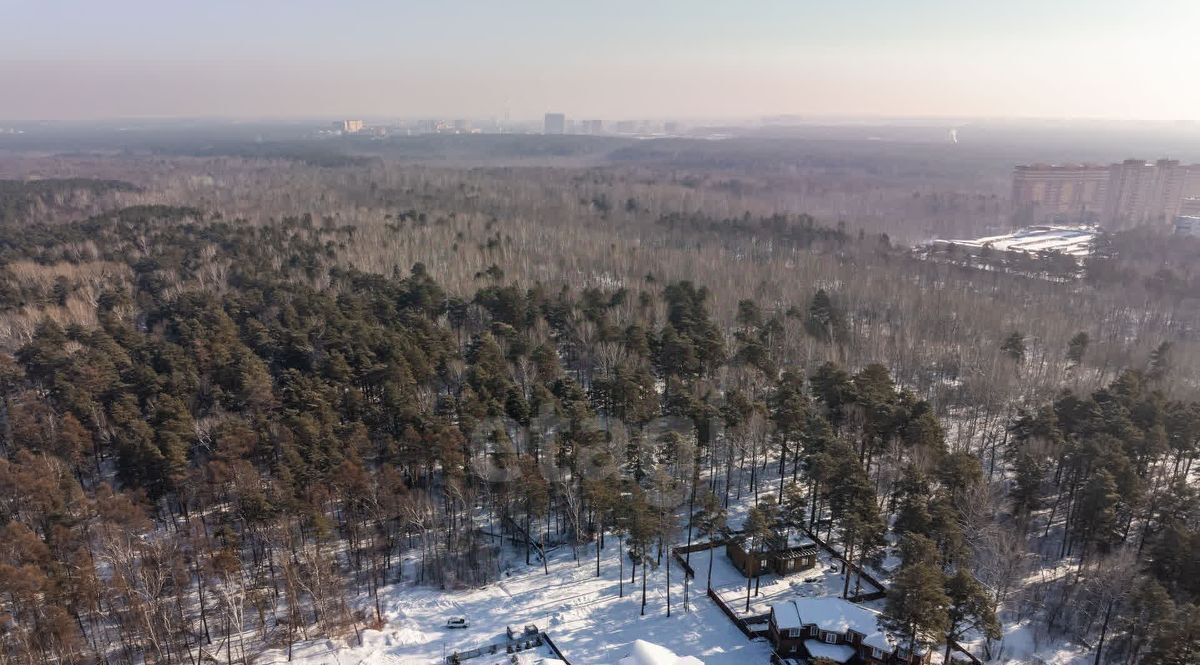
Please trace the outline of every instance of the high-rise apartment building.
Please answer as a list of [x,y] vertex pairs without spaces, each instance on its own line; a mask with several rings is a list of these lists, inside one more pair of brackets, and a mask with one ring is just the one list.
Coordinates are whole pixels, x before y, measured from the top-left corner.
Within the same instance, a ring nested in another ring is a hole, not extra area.
[[1186,168],[1184,183],[1184,190],[1183,195],[1185,202],[1189,199],[1195,199],[1200,200],[1200,165],[1192,165]]
[[1104,221],[1113,228],[1126,228],[1154,222],[1166,222],[1178,215],[1184,192],[1188,168],[1175,160],[1161,159],[1153,163],[1130,159],[1111,167]]
[[1022,224],[1053,222],[1098,222],[1112,229],[1119,229],[1153,223],[1167,224],[1180,214],[1184,200],[1191,196],[1200,196],[1200,165],[1186,166],[1175,160],[1161,159],[1153,163],[1132,159],[1111,166],[1084,165],[1043,165],[1019,166],[1013,172],[1013,223]]
[[359,133],[364,127],[364,122],[361,120],[344,120],[333,122],[334,131],[340,131],[347,134]]
[[551,134],[558,135],[564,134],[566,129],[566,118],[564,113],[546,113],[544,117],[544,134],[551,135]]
[[1099,221],[1105,205],[1111,170],[1106,166],[1082,164],[1056,165],[1037,164],[1028,166],[1019,166],[1014,170],[1012,199],[1014,208],[1014,220],[1021,225],[1051,221],[1079,222],[1084,221]]

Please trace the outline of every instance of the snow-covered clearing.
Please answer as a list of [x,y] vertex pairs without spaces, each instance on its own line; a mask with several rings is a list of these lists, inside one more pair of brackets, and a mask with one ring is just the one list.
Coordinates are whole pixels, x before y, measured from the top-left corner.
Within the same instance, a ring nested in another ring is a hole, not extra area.
[[1060,639],[1049,643],[1037,635],[1041,631],[1028,620],[1017,624],[1005,625],[1003,638],[996,649],[994,662],[1036,665],[1090,665],[1094,660],[1094,652],[1081,646]]
[[[521,627],[532,622],[547,633],[573,664],[617,663],[634,640],[643,639],[667,647],[681,656],[696,656],[709,665],[742,665],[768,662],[770,650],[766,643],[751,643],[705,594],[704,577],[707,572],[707,552],[693,553],[691,559],[698,578],[690,586],[690,612],[683,613],[683,568],[672,562],[672,617],[666,618],[665,564],[648,572],[646,616],[639,616],[641,597],[641,570],[635,583],[630,584],[631,567],[625,561],[624,598],[619,597],[617,541],[613,538],[602,552],[602,576],[596,578],[594,549],[581,547],[577,564],[567,547],[551,553],[548,576],[543,573],[540,561],[526,568],[522,553],[509,551],[515,568],[500,581],[479,589],[452,592],[400,583],[381,590],[386,624],[381,631],[365,630],[361,646],[323,639],[296,645],[293,662],[308,665],[330,663],[342,665],[373,665],[440,662],[444,654],[482,647],[504,640],[506,626]],[[714,570],[714,583],[743,579],[719,551]],[[260,665],[288,662],[286,650],[271,650],[255,661]],[[509,661],[503,650],[496,654],[479,656],[463,663],[486,665]],[[472,622],[469,630],[444,629],[447,617],[464,616]],[[549,652],[539,651],[537,657],[550,658]]]
[[[844,580],[831,555],[820,549],[816,568],[784,578],[769,574],[761,577],[757,594],[751,585],[750,611],[745,613],[746,579],[732,566],[722,547],[690,553],[689,563],[697,575],[689,590],[690,612],[683,612],[683,569],[672,560],[672,617],[666,618],[665,566],[648,571],[646,616],[640,616],[641,570],[631,584],[631,566],[625,561],[624,598],[619,597],[617,541],[613,538],[602,552],[601,577],[595,577],[594,548],[580,546],[578,563],[567,547],[551,552],[548,576],[537,561],[525,567],[522,550],[508,549],[505,554],[512,568],[503,579],[478,590],[448,591],[402,583],[380,590],[386,623],[382,630],[364,630],[361,646],[354,640],[316,640],[295,645],[293,664],[386,665],[442,663],[444,654],[484,647],[485,654],[462,662],[472,665],[493,665],[510,662],[502,646],[494,655],[485,650],[491,644],[504,644],[507,625],[519,629],[532,622],[547,633],[573,665],[614,664],[628,654],[634,640],[643,639],[663,646],[681,656],[696,656],[708,665],[768,664],[771,650],[765,641],[750,642],[704,593],[711,558],[713,587],[739,617],[766,614],[771,603],[798,597],[840,596]],[[1004,625],[1004,638],[994,646],[994,662],[1027,665],[1087,665],[1094,656],[1089,649],[1062,639],[1047,638],[1028,621]],[[519,665],[553,662],[554,654],[546,647],[516,654]],[[286,664],[286,650],[268,651],[256,660],[257,665]],[[464,631],[444,628],[447,617],[468,617],[472,626]],[[864,604],[882,610],[883,600]],[[966,646],[979,647],[978,640],[962,640]],[[370,607],[369,599],[361,598],[361,606]],[[933,658],[940,663],[940,651]]]
[[[818,550],[817,564],[814,568],[785,577],[769,574],[762,575],[758,582],[757,595],[754,582],[750,582],[750,610],[746,612],[747,581],[730,563],[724,552],[724,548],[693,553],[691,563],[703,592],[710,552],[715,554],[713,580],[713,588],[738,616],[760,616],[769,613],[770,604],[798,597],[841,596],[844,586],[844,578],[834,559],[824,550]],[[882,602],[865,603],[865,606],[882,609]],[[853,595],[855,587],[855,576],[851,575],[850,590]],[[867,591],[874,589],[864,582]]]
[[[363,630],[361,645],[353,634],[342,640],[315,640],[295,645],[293,662],[298,664],[377,665],[444,662],[444,655],[482,648],[483,655],[462,661],[469,665],[495,665],[511,662],[504,648],[506,628],[534,624],[546,633],[574,665],[613,664],[628,654],[634,641],[640,639],[664,646],[680,656],[695,656],[709,665],[768,664],[772,649],[764,640],[749,641],[704,592],[712,560],[712,586],[739,617],[765,616],[773,603],[800,597],[840,597],[845,582],[836,559],[820,548],[816,567],[784,578],[766,573],[750,591],[750,610],[746,611],[746,579],[731,565],[723,546],[686,555],[697,577],[689,584],[690,611],[683,610],[684,569],[671,560],[671,618],[666,617],[666,551],[661,565],[648,571],[646,616],[640,616],[642,574],[625,559],[623,584],[618,582],[618,539],[610,537],[601,553],[601,577],[596,576],[595,549],[590,545],[579,546],[577,562],[567,546],[551,550],[548,576],[537,558],[526,566],[524,549],[506,546],[502,552],[504,575],[496,582],[479,589],[445,591],[404,582],[380,590],[385,623],[381,630]],[[993,644],[993,662],[1021,665],[1088,665],[1094,655],[1089,648],[1049,634],[1029,618],[1007,611],[1002,614],[1004,638]],[[1065,574],[1072,568],[1070,558],[1034,566],[1018,589]],[[741,497],[730,497],[729,526],[738,528],[754,498],[746,491]],[[555,655],[547,646],[515,654],[518,665],[554,662]],[[867,568],[885,582],[900,562],[890,549],[880,569]],[[275,649],[262,654],[255,662],[259,665],[287,664],[287,650]],[[446,629],[446,619],[461,616],[470,620],[470,629]],[[960,641],[978,655],[982,653],[982,637],[974,634]],[[414,578],[412,557],[404,561],[407,581]],[[882,611],[886,601],[876,600],[863,605]],[[371,609],[371,598],[360,597],[357,606]],[[934,662],[941,662],[941,650],[935,647]],[[496,654],[488,651],[491,644],[499,645]],[[850,591],[855,591],[855,578],[851,576]],[[862,591],[874,590],[864,581]]]

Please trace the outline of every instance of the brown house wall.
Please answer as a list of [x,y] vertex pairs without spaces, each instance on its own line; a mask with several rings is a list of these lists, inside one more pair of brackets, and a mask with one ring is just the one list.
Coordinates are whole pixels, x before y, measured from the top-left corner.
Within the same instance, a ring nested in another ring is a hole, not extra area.
[[765,567],[759,554],[752,552],[748,553],[743,550],[739,543],[730,542],[726,547],[726,552],[731,561],[740,572],[749,577],[757,576],[765,572]]
[[779,654],[783,656],[789,656],[802,653],[803,643],[807,638],[802,632],[802,636],[798,638],[790,638],[778,629],[773,619],[769,626],[770,637],[774,650]]
[[801,567],[789,571],[785,570],[783,564],[786,560],[777,558],[771,553],[746,552],[739,543],[730,541],[726,546],[726,552],[731,561],[740,572],[749,577],[757,576],[770,570],[782,576],[813,568],[816,562],[816,556],[801,558]]

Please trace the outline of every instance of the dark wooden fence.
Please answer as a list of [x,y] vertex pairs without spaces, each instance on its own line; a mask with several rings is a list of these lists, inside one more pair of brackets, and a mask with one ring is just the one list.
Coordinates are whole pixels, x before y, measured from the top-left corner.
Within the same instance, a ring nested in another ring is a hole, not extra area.
[[672,554],[673,557],[684,571],[686,575],[689,579],[695,579],[695,574],[692,568],[687,562],[685,558],[677,549],[673,549]]
[[541,634],[544,641],[554,653],[556,657],[567,665],[571,665],[569,661],[553,641],[547,633],[543,632]]
[[[490,644],[483,647],[461,651],[457,651],[450,655],[446,656],[444,660],[447,665],[456,665],[465,661],[487,655],[512,654],[514,645],[518,645],[529,639],[529,634],[520,634],[518,638],[499,643]],[[571,665],[569,661],[545,631],[540,631],[537,635],[538,642],[546,644],[554,654],[556,658],[562,661],[567,665]]]
[[719,547],[720,547],[726,544],[723,540],[712,540],[693,544],[689,546],[677,546],[673,549],[678,552],[686,554],[686,553],[702,551]]
[[887,591],[874,591],[876,592],[861,593],[855,594],[848,597],[847,600],[857,603],[879,600],[887,597]]
[[757,635],[746,626],[746,622],[739,618],[722,598],[717,594],[715,590],[709,589],[707,594],[721,610],[748,639],[753,639]]
[[696,543],[689,546],[678,546],[672,548],[672,554],[681,567],[685,572],[689,579],[695,579],[695,574],[694,570],[690,565],[687,560],[686,554],[696,552],[722,547],[726,543],[722,540],[712,540],[701,543]]
[[541,543],[533,538],[518,522],[507,516],[502,516],[502,523],[513,534],[512,541],[515,547],[517,540],[516,535],[521,536],[528,545],[541,559],[545,559],[546,555],[546,551]]

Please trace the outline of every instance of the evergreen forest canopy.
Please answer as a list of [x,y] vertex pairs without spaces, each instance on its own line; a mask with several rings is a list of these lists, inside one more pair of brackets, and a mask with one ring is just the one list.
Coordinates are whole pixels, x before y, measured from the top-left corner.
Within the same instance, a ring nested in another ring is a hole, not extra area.
[[[319,205],[370,208],[378,215],[296,214],[246,220],[226,201],[189,181],[186,195],[106,181],[5,184],[0,237],[0,485],[0,663],[194,662],[224,644],[223,661],[248,663],[256,652],[322,636],[351,636],[382,621],[379,588],[401,582],[452,588],[487,584],[497,576],[497,549],[478,527],[524,533],[527,563],[550,541],[599,558],[602,542],[643,573],[685,529],[718,535],[731,504],[751,502],[744,529],[808,528],[864,566],[895,562],[885,616],[904,643],[935,651],[971,633],[995,641],[1003,624],[1026,621],[1103,650],[1104,662],[1191,663],[1200,651],[1200,502],[1193,463],[1200,449],[1194,351],[1195,300],[1153,285],[1152,257],[1133,255],[1134,236],[1115,238],[1094,278],[1068,286],[920,261],[881,234],[858,233],[804,215],[671,211],[655,188],[727,196],[727,178],[648,183],[645,173],[586,171],[553,181],[558,218],[531,229],[527,219],[550,198],[509,170],[440,173],[396,171],[357,161],[303,164],[283,177],[251,156],[226,168],[258,177],[334,180],[342,194],[321,194]],[[993,309],[1057,313],[999,320],[970,308],[984,293]],[[1161,269],[1188,283],[1186,244]],[[138,201],[87,198],[114,191]],[[421,561],[406,579],[402,556]]]
[[99,180],[82,178],[48,179],[23,181],[11,180],[0,180],[0,223],[15,223],[26,219],[35,207],[61,206],[68,205],[74,201],[92,199],[111,192],[135,192],[138,188],[129,183],[116,180]]

